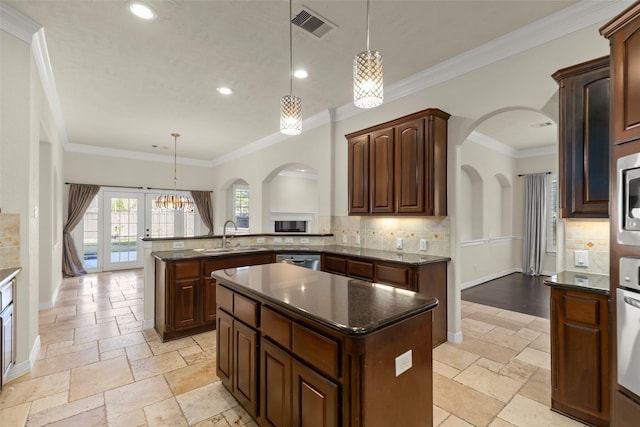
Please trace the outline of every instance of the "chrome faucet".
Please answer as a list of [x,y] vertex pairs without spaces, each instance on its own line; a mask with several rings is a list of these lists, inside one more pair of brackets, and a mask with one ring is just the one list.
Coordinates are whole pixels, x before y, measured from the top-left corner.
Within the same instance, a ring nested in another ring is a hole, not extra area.
[[227,224],[231,223],[234,227],[236,232],[238,230],[237,226],[235,222],[231,220],[228,220],[224,223],[223,228],[222,247],[222,248],[226,248],[227,246],[227,239],[226,232]]

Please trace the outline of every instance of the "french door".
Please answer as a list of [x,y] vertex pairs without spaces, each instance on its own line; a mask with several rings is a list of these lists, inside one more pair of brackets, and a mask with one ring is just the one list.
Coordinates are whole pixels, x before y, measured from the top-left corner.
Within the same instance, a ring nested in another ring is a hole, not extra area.
[[119,192],[105,191],[103,199],[104,224],[103,241],[103,270],[108,271],[143,267],[143,253],[141,240],[144,230],[144,194],[131,192]]

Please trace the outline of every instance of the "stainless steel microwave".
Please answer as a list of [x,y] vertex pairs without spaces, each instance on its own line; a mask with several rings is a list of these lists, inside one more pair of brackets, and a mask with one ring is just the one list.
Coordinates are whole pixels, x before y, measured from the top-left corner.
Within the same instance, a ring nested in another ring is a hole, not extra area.
[[640,246],[640,153],[620,157],[617,161],[617,184],[618,222],[617,239],[618,243],[637,246]]

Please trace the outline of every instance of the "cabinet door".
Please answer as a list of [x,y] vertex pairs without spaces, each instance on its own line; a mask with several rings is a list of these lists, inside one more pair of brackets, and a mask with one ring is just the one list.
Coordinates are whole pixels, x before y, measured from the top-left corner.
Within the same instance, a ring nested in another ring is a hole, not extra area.
[[368,135],[362,135],[348,140],[348,186],[349,208],[349,214],[364,214],[369,213],[369,154]]
[[263,425],[275,427],[290,427],[292,422],[291,410],[292,400],[291,390],[292,370],[292,357],[263,337],[261,348],[261,361],[260,365],[261,373],[261,417],[264,423]]
[[216,357],[217,375],[228,390],[233,391],[233,385],[233,318],[227,313],[218,308],[216,319]]
[[200,278],[181,280],[175,282],[174,293],[174,320],[173,324],[175,331],[191,328],[199,325],[199,316],[202,310],[199,310],[198,303]]
[[620,143],[640,138],[640,77],[640,30],[640,19],[636,18],[634,22],[629,22],[611,37],[611,59],[613,83],[612,114],[612,136],[615,142]]
[[293,425],[296,427],[331,427],[339,425],[338,418],[338,386],[318,373],[302,364],[294,360],[292,369],[293,381]]
[[252,417],[256,418],[258,406],[257,393],[258,389],[257,364],[258,339],[257,332],[238,321],[233,319],[233,393],[237,400]]
[[560,411],[597,425],[603,425],[599,420],[609,420],[608,329],[608,301],[606,296],[599,296],[590,294],[553,289],[552,298],[554,309],[552,313],[557,316],[551,320],[552,334],[552,406]]
[[203,280],[202,293],[203,323],[210,323],[215,322],[216,318],[216,281],[211,278],[204,278]]
[[369,152],[369,181],[370,209],[371,213],[394,213],[394,201],[393,197],[394,189],[394,138],[393,127],[370,133]]
[[0,319],[2,328],[1,338],[0,342],[2,345],[1,352],[2,350],[2,369],[0,374],[3,378],[3,384],[9,368],[13,362],[13,304],[11,304],[3,311]]
[[425,212],[425,152],[424,119],[418,119],[400,125],[395,128],[395,187],[396,209],[397,213],[410,213],[417,214]]
[[347,258],[338,255],[334,255],[325,254],[323,257],[323,271],[341,275],[347,275]]

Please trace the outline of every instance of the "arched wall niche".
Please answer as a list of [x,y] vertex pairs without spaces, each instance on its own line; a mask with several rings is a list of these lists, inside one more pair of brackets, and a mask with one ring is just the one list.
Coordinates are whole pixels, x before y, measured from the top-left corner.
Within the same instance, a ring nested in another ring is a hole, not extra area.
[[262,183],[262,231],[267,232],[273,232],[274,220],[308,221],[307,232],[317,232],[318,222],[318,171],[307,164],[299,163],[287,163],[277,167],[266,176]]
[[483,181],[481,176],[477,170],[471,165],[466,164],[461,166],[461,183],[462,205],[459,212],[461,236],[462,241],[481,239],[483,234]]
[[497,236],[511,236],[512,233],[513,199],[512,193],[513,189],[512,185],[508,178],[502,173],[494,174],[495,181],[497,182],[497,189],[499,197],[499,204],[495,205],[494,222],[494,229]]

